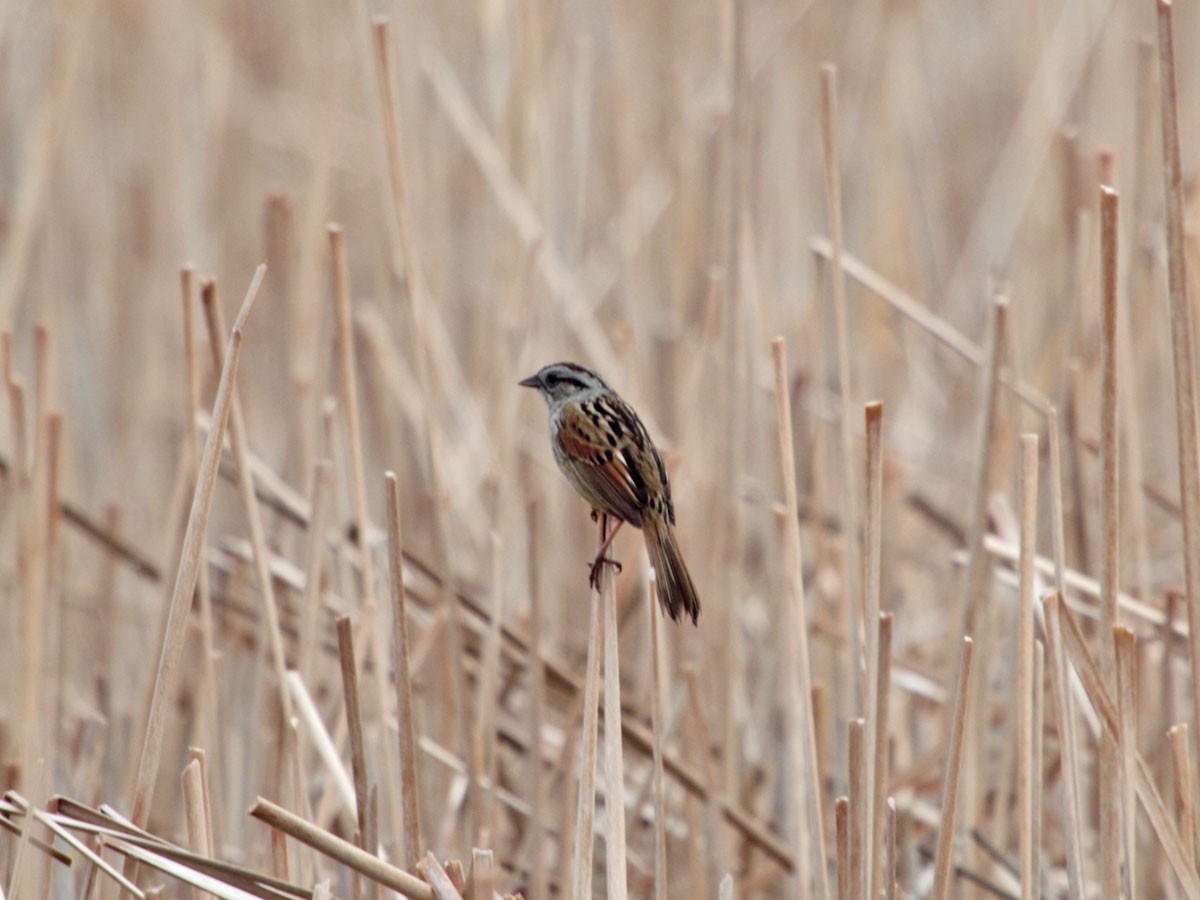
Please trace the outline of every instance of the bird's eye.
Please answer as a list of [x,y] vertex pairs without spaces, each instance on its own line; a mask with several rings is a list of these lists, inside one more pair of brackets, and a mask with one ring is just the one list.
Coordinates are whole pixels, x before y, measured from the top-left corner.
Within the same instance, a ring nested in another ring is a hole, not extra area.
[[553,386],[558,384],[561,380],[560,376],[553,373],[549,373],[545,378],[545,382],[547,386]]

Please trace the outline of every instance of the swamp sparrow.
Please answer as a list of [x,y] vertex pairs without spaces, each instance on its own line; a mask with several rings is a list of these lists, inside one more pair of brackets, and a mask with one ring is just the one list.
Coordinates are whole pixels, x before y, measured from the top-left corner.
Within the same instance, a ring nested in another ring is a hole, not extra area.
[[681,556],[672,528],[676,521],[667,474],[662,461],[638,415],[598,374],[582,366],[567,362],[551,364],[519,383],[523,386],[536,388],[548,405],[551,446],[558,466],[579,494],[593,506],[593,519],[599,514],[616,518],[618,526],[605,536],[602,522],[602,546],[592,564],[590,582],[595,588],[602,564],[611,561],[604,556],[622,522],[642,529],[649,557],[657,576],[659,600],[663,610],[677,622],[686,614],[696,623],[700,606],[694,585]]

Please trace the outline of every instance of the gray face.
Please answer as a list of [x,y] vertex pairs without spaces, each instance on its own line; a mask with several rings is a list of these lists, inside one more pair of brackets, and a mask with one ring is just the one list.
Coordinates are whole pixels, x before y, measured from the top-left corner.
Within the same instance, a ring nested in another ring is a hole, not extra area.
[[535,374],[519,382],[522,386],[536,387],[548,406],[553,407],[578,396],[598,391],[610,390],[603,380],[592,371],[572,363],[555,363],[544,367]]

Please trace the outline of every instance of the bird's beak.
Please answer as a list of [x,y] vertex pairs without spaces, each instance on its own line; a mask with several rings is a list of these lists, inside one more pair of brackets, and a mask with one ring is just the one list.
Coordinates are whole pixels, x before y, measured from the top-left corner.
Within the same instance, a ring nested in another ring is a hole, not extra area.
[[528,377],[518,382],[518,385],[533,388],[540,388],[541,385],[538,377],[536,374]]

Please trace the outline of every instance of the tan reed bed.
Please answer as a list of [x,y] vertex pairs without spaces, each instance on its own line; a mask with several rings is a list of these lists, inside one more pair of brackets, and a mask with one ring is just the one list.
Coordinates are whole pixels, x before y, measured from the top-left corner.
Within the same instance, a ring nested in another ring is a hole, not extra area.
[[[196,900],[553,897],[1199,897],[1200,468],[1195,390],[1196,40],[1192,11],[1158,0],[999,4],[966,12],[934,4],[790,3],[143,4],[0,4],[7,41],[0,118],[0,470],[0,899],[190,897]],[[638,534],[614,543],[624,568],[587,587],[595,528],[551,462],[542,407],[515,384],[547,361],[575,358],[599,370],[643,414],[670,471],[680,539],[704,606],[697,628],[663,619]]]

